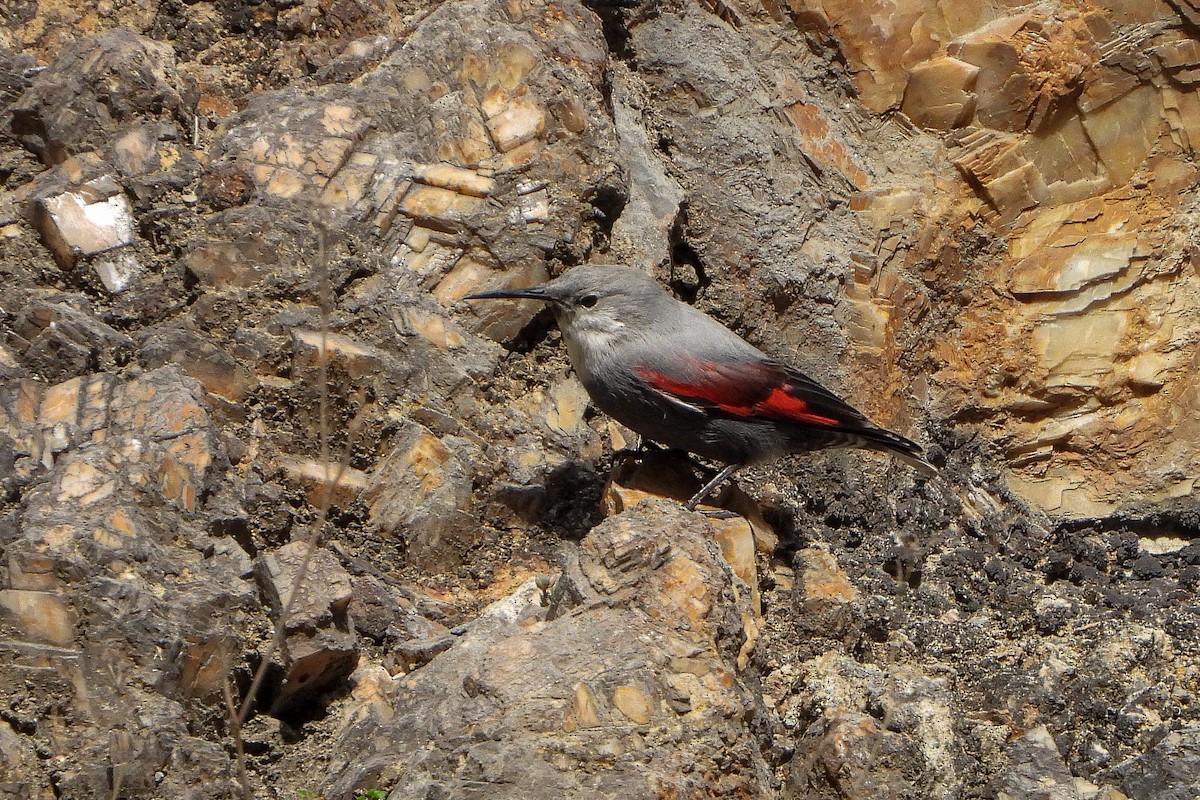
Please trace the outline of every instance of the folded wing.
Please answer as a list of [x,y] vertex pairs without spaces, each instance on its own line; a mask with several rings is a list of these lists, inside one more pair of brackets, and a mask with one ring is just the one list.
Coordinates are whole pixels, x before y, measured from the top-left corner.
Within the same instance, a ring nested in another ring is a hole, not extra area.
[[643,366],[634,370],[646,386],[669,401],[733,418],[770,420],[809,428],[846,434],[861,439],[865,446],[892,452],[923,471],[934,471],[932,466],[922,459],[922,447],[904,437],[874,425],[866,416],[833,393],[799,371],[771,360],[728,362],[691,359],[670,371]]

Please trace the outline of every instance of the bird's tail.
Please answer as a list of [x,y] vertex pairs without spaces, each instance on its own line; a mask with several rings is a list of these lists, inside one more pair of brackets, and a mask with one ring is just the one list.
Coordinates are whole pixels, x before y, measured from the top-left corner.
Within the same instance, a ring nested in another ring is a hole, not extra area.
[[890,453],[925,475],[934,475],[939,472],[938,468],[925,459],[923,448],[916,443],[900,435],[882,428],[872,428],[857,432],[862,438],[862,446],[876,451]]

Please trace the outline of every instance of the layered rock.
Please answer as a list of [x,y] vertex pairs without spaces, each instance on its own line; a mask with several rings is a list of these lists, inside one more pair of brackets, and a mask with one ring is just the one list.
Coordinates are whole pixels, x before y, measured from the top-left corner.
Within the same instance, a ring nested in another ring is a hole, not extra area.
[[[851,203],[888,258],[865,270],[854,316],[870,336],[857,347],[872,361],[877,350],[906,347],[888,324],[891,308],[925,292],[921,282],[938,289],[961,285],[961,269],[936,252],[939,247],[961,252],[975,230],[1006,250],[978,264],[981,293],[953,332],[939,333],[929,371],[936,371],[943,412],[983,421],[1008,459],[1014,490],[1048,512],[1083,517],[1107,514],[1123,504],[1166,499],[1190,493],[1189,467],[1195,457],[1186,421],[1192,414],[1189,344],[1196,336],[1194,316],[1176,302],[1197,291],[1190,244],[1171,218],[1194,213],[1183,192],[1194,183],[1189,129],[1189,57],[1195,45],[1164,6],[1131,5],[1114,12],[1041,4],[958,32],[910,71],[899,106],[917,125],[951,132],[946,156],[963,179],[957,190],[946,174],[868,192]],[[934,199],[933,186],[963,198],[957,207]],[[835,27],[851,41],[859,41],[852,27]]]
[[[816,2],[629,4],[476,0],[455,4],[309,3],[23,7],[0,35],[0,646],[0,796],[223,797],[296,793],[470,796],[1052,797],[1103,800],[1196,795],[1197,518],[1193,490],[1197,272],[1193,247],[1198,61],[1194,9],[1185,2],[1045,3]],[[608,457],[636,437],[594,411],[538,305],[460,303],[472,291],[528,285],[583,261],[636,263],[767,351],[812,373],[886,425],[927,443],[943,474],[929,482],[864,453],[834,453],[749,469],[717,497],[724,519],[688,514],[660,497],[689,497],[704,472],[669,452]]]
[[[338,797],[364,786],[387,785],[397,797],[434,791],[462,797],[485,788],[490,796],[523,798],[584,791],[641,797],[714,791],[750,797],[771,797],[769,771],[749,731],[757,711],[753,695],[737,680],[736,656],[745,636],[736,605],[727,601],[739,580],[726,565],[703,517],[683,513],[676,503],[661,501],[643,503],[591,531],[552,586],[540,591],[532,578],[511,596],[485,609],[449,647],[412,674],[399,678],[340,732],[327,793]],[[743,583],[740,605],[749,606]]]
[[[199,507],[228,464],[225,448],[200,398],[203,390],[176,369],[169,368],[126,379],[102,373],[47,386],[25,379],[7,384],[0,424],[15,457],[12,476],[24,499],[4,542],[7,579],[0,593],[0,616],[8,662],[4,692],[11,698],[55,697],[63,713],[29,719],[40,735],[58,741],[62,765],[53,782],[58,791],[84,797],[101,787],[143,795],[155,787],[154,779],[178,753],[205,760],[214,768],[213,783],[232,791],[231,773],[218,745],[189,733],[189,698],[217,700],[238,672],[247,632],[240,623],[257,607],[246,553],[231,539],[208,534]],[[181,774],[167,779],[172,786],[187,785]],[[29,787],[45,785],[28,772]],[[129,705],[142,710],[131,720]]]

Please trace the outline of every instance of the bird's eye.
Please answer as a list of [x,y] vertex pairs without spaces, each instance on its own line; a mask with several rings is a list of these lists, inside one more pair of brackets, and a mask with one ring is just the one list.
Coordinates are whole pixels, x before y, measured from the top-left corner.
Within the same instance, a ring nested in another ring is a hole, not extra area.
[[580,297],[577,304],[586,308],[591,308],[595,306],[599,299],[597,295],[591,294]]

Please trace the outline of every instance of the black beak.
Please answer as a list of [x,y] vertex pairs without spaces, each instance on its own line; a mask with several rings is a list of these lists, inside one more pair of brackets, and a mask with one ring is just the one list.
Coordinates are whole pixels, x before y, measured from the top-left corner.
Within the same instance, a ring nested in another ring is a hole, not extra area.
[[497,299],[530,299],[556,303],[560,302],[557,298],[547,294],[544,287],[535,286],[522,289],[515,289],[497,290],[468,295],[462,299],[466,300]]

